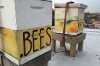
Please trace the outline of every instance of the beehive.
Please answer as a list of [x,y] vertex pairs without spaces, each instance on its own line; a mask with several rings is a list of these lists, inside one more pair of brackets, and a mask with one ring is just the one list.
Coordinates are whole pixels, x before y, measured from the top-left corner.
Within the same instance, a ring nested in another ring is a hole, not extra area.
[[[67,20],[66,23],[66,32],[65,33],[67,34],[76,35],[82,32],[84,23],[84,14],[85,10],[87,7],[87,6],[83,4],[79,4],[75,3],[74,4],[70,4],[68,10],[67,14],[65,15],[67,15],[66,20]],[[55,32],[60,33],[64,32],[63,31],[64,18],[65,12],[65,4],[55,4]]]
[[51,30],[52,22],[52,4],[51,0],[44,1],[40,0],[0,0],[0,37],[1,35],[0,40],[0,49],[3,53],[4,51],[5,56],[10,60],[18,65],[24,64],[25,63],[45,53],[51,50],[51,46],[50,48],[51,42],[51,38],[52,28]]

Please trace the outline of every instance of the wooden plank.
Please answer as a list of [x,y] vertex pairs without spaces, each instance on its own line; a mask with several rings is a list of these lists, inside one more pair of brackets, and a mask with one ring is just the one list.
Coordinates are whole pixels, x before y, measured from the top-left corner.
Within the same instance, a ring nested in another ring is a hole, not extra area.
[[74,37],[69,36],[65,36],[65,42],[68,43],[75,44],[76,42],[76,38]]
[[42,66],[48,66],[48,63],[46,63]]
[[52,39],[62,41],[62,34],[54,33],[52,33]]
[[76,39],[77,40],[76,43],[78,43],[84,40],[86,36],[86,35],[87,34],[83,33],[79,35],[78,35]]
[[71,36],[66,36],[66,43],[77,44],[83,40],[85,39],[86,34],[84,33],[80,33],[82,34]]
[[[86,35],[85,33],[82,33],[78,35],[65,35],[65,42],[67,43],[76,44],[80,42],[85,39]],[[60,41],[62,41],[62,34],[54,33],[53,32],[52,39]]]

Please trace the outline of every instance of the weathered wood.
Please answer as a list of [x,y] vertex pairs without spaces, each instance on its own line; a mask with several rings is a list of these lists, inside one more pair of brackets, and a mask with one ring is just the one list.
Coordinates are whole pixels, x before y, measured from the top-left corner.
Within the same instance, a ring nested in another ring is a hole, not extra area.
[[[74,36],[69,35],[65,35],[65,42],[67,43],[76,44],[80,42],[85,39],[86,34],[84,33],[82,33],[78,35],[72,35]],[[52,39],[60,41],[62,41],[62,34],[54,33],[52,33]]]
[[81,41],[78,45],[78,50],[81,51],[83,50],[83,41]]
[[76,44],[70,44],[70,55],[71,57],[75,57],[76,53]]
[[52,33],[52,39],[62,41],[62,34]]
[[42,66],[48,66],[48,63],[46,63]]
[[52,38],[52,52],[55,52],[56,50],[56,40],[53,40]]
[[86,34],[84,33],[81,34],[76,37],[77,42],[76,40],[76,43],[78,43],[84,40],[86,36]]
[[76,41],[76,37],[69,36],[65,36],[65,41],[66,43],[75,44],[77,40]]
[[[86,36],[86,34],[84,33],[80,33],[82,34],[74,35],[65,35],[65,42],[70,44],[70,56],[74,57],[76,54],[76,46],[78,43],[78,50],[81,51],[83,50],[83,42]],[[63,47],[64,47],[64,44],[62,44],[62,34],[54,33],[53,32],[52,39],[52,40],[56,40],[60,41],[60,46]],[[56,44],[53,44],[53,50],[56,51],[56,46],[55,48]]]
[[65,42],[64,45],[62,41],[61,42],[60,40],[60,47],[64,47],[65,46]]

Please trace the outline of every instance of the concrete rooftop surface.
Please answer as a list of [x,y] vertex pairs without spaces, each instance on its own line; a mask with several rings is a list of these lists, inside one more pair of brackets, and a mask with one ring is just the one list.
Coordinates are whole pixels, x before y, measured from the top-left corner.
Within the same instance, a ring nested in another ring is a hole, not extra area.
[[[56,43],[57,47],[56,49],[57,50],[55,51],[60,52],[59,53],[53,53],[52,52],[52,57],[50,62],[49,60],[49,65],[47,66],[100,66],[100,29],[85,29],[82,31],[86,33],[86,39],[84,41],[83,47],[83,51],[77,51],[76,56],[74,57],[66,56],[65,57],[64,52],[61,52],[58,51],[62,51],[63,50],[64,51],[64,50],[64,48],[62,47],[60,47],[60,45],[59,41],[56,41],[57,45]],[[70,49],[70,45],[67,43],[66,42],[67,49]]]

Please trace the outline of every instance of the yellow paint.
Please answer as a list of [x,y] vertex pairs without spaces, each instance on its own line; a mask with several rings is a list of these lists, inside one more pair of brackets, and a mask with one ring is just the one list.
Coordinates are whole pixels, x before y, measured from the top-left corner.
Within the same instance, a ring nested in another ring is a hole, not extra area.
[[[83,30],[84,20],[69,20],[71,21],[66,21],[66,28],[65,32],[73,33],[77,33],[82,31]],[[55,22],[55,30],[57,31],[61,31],[62,33],[63,30],[64,20],[57,20],[59,21]]]
[[17,45],[16,41],[17,43],[16,37],[17,39],[16,32],[15,31],[2,28],[0,28],[0,32],[3,32],[1,33],[6,35],[5,36],[1,36],[0,49],[1,49],[11,55],[17,58],[18,58],[18,52]]
[[[14,57],[19,60],[35,53],[50,46],[51,44],[50,40],[51,42],[51,39],[50,38],[51,37],[52,33],[52,31],[51,26],[44,26],[43,28],[39,27],[40,28],[35,28],[24,30],[18,30],[16,31],[3,28],[1,28],[1,32],[7,36],[1,37],[0,48],[1,49]],[[36,49],[34,50],[38,49],[38,51],[33,51],[33,49]],[[50,42],[50,45],[47,46],[46,42],[47,43],[49,44]],[[41,43],[41,46],[44,48],[40,48],[40,44]],[[41,28],[41,33],[40,31]],[[49,36],[50,34],[50,36],[49,38]],[[40,41],[41,38],[41,42]],[[34,48],[33,47],[34,44]],[[36,32],[33,32],[34,31]],[[42,37],[43,36],[45,37]],[[34,39],[35,38],[37,39]],[[33,42],[34,40],[34,43]]]

